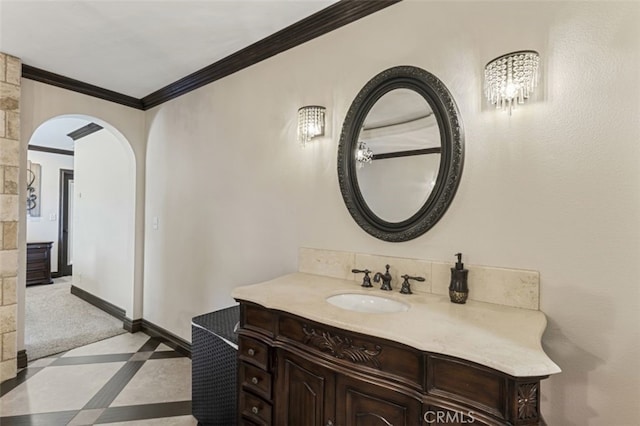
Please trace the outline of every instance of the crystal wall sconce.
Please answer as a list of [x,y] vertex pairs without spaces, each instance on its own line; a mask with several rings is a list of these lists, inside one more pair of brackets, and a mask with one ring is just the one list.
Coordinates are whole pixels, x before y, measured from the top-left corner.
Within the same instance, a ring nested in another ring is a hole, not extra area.
[[297,137],[298,141],[303,147],[315,137],[324,135],[325,127],[325,114],[326,108],[321,106],[306,106],[298,109],[298,122]]
[[508,109],[510,115],[516,104],[524,104],[525,100],[528,99],[537,85],[539,64],[540,60],[538,52],[527,50],[523,50],[503,55],[490,61],[485,67],[485,94],[490,104],[502,109]]
[[358,168],[362,168],[364,165],[372,162],[374,155],[373,151],[368,147],[364,141],[359,141],[358,148],[355,155],[358,167]]

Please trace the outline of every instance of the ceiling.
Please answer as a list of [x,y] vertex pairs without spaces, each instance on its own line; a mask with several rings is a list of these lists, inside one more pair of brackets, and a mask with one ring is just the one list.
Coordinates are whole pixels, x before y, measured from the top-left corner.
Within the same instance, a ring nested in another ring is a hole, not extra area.
[[[329,6],[338,0],[213,0],[187,1],[183,0],[135,1],[111,0],[0,0],[0,51],[20,58],[25,64],[136,98],[141,98],[254,43]],[[67,134],[90,123],[81,118],[63,117],[47,121],[35,131],[28,144],[73,151],[75,143]]]
[[29,141],[29,145],[66,150],[69,151],[74,151],[75,144],[73,139],[67,135],[72,132],[77,130],[89,124],[90,120],[73,117],[58,117],[47,121],[37,128]]
[[0,51],[20,58],[25,64],[136,98],[141,98],[266,37],[336,2],[336,0],[208,0],[192,1],[184,0],[134,1],[112,0],[74,0],[68,1],[44,0],[0,0]]

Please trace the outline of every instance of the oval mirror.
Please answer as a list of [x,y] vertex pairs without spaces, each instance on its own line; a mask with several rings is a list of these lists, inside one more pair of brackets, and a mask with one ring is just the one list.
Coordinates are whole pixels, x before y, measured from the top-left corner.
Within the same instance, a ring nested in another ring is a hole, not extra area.
[[382,240],[397,242],[413,239],[429,230],[443,215],[452,201],[461,177],[464,155],[463,132],[457,108],[450,93],[439,79],[422,69],[409,66],[400,66],[383,71],[366,84],[356,97],[348,112],[343,126],[338,153],[338,174],[341,191],[347,208],[357,223],[368,233]]

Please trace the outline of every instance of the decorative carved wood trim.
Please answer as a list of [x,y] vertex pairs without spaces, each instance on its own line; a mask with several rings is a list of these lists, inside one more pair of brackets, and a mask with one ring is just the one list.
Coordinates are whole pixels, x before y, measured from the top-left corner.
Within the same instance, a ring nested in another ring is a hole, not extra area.
[[305,336],[304,343],[314,346],[323,352],[329,353],[336,358],[349,360],[354,363],[365,364],[370,364],[377,369],[381,368],[379,360],[376,357],[381,353],[382,348],[376,344],[374,349],[368,349],[364,346],[354,346],[352,339],[335,335],[325,332],[318,332],[314,329],[308,329],[306,323],[302,328]]
[[538,406],[538,383],[529,383],[527,384],[519,384],[517,388],[517,400],[518,420],[529,420],[538,418],[539,407]]

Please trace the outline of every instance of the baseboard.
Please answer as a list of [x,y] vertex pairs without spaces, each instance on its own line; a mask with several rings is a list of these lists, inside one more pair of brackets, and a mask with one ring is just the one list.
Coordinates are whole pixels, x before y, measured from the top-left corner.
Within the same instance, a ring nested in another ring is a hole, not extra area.
[[141,331],[142,331],[142,319],[137,319],[133,320],[127,317],[125,317],[123,323],[123,325],[124,329],[131,333],[135,333]]
[[51,274],[51,278],[56,279],[54,278],[59,278],[63,276],[61,272],[59,272],[55,271],[57,272],[52,272]]
[[191,358],[191,344],[183,339],[163,328],[144,319],[142,319],[142,331],[152,337],[157,338],[167,345],[171,347],[176,351],[190,358]]
[[24,350],[19,350],[17,353],[17,369],[26,368],[28,364],[28,360],[27,356],[26,349],[22,349]]
[[124,322],[126,317],[125,315],[126,311],[123,309],[92,294],[73,285],[71,285],[71,294],[75,295],[81,299],[95,306],[118,319]]
[[191,344],[183,339],[163,328],[144,319],[137,319],[133,320],[125,316],[127,311],[73,285],[71,287],[71,293],[111,315],[118,319],[123,321],[123,328],[132,333],[143,331],[151,337],[157,338],[178,352],[190,358],[191,356]]

